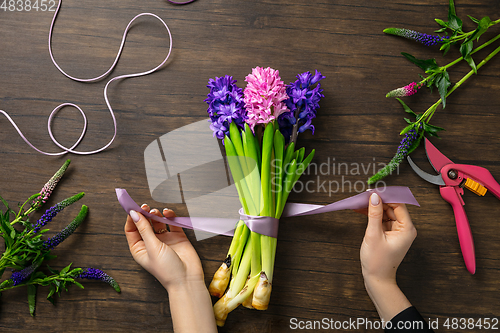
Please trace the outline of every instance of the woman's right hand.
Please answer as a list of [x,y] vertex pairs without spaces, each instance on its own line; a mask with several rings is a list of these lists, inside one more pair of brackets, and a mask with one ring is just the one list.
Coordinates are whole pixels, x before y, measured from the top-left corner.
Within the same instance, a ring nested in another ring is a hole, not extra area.
[[362,271],[367,291],[382,319],[387,321],[411,305],[399,288],[396,283],[396,271],[409,249],[417,234],[408,212],[404,204],[383,204],[380,197],[375,192],[370,198],[368,213],[368,223],[360,252]]

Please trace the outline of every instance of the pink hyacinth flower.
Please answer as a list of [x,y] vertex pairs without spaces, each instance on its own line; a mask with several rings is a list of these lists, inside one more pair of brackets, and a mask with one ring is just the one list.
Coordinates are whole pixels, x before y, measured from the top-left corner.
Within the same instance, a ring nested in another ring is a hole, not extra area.
[[244,102],[248,117],[246,121],[252,129],[258,124],[266,124],[278,118],[279,115],[285,112],[290,112],[284,102],[288,97],[286,93],[286,86],[279,76],[279,71],[269,67],[267,68],[255,67],[252,71],[245,79],[248,84],[244,91]]
[[404,97],[414,95],[421,87],[421,85],[419,85],[415,82],[411,82],[411,83],[403,87],[395,89],[386,94],[386,97]]

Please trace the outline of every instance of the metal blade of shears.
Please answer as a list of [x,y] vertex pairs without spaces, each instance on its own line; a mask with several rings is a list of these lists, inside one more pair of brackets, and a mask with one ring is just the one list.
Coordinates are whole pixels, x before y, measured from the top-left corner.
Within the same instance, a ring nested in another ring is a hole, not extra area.
[[410,157],[411,156],[407,156],[407,159],[410,165],[417,175],[418,175],[423,179],[431,183],[437,185],[444,186],[446,185],[441,175],[432,175],[422,170],[414,163]]
[[441,173],[441,169],[446,165],[450,164],[454,164],[454,162],[453,162],[444,155],[426,138],[425,139],[425,148],[427,156],[431,164],[435,170],[436,172]]

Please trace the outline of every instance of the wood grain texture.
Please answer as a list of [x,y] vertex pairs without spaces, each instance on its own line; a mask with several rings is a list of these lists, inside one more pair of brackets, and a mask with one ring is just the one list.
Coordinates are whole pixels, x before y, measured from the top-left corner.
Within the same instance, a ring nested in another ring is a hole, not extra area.
[[[169,131],[206,118],[207,78],[231,74],[243,85],[245,76],[256,66],[279,68],[282,79],[290,83],[298,72],[319,70],[327,77],[323,82],[325,98],[315,121],[316,134],[304,133],[299,139],[301,145],[316,150],[315,163],[346,163],[350,169],[320,175],[320,181],[344,183],[344,191],[327,192],[319,188],[312,192],[293,193],[289,201],[325,204],[355,194],[373,172],[353,171],[352,164],[388,163],[400,139],[398,132],[404,125],[402,109],[397,101],[385,98],[385,92],[418,79],[419,70],[399,54],[403,51],[424,59],[434,57],[442,65],[460,56],[455,48],[443,59],[438,50],[381,33],[386,27],[404,27],[430,33],[436,29],[433,18],[446,18],[448,1],[284,0],[267,1],[199,0],[187,6],[174,6],[163,0],[64,1],[54,30],[53,49],[59,65],[71,75],[84,78],[100,75],[110,66],[116,54],[124,28],[131,18],[144,11],[155,13],[166,21],[173,34],[173,56],[160,72],[111,84],[108,94],[118,121],[118,137],[108,150],[94,156],[71,156],[71,165],[49,205],[82,190],[87,193],[82,202],[90,207],[90,214],[83,226],[54,252],[59,256],[50,265],[59,269],[71,261],[76,267],[97,266],[115,277],[122,289],[121,295],[101,283],[86,283],[84,291],[73,287],[52,305],[44,300],[46,289],[39,289],[36,318],[30,318],[25,289],[6,291],[0,299],[0,330],[19,332],[31,330],[58,332],[101,331],[172,331],[167,293],[155,279],[132,260],[123,232],[125,216],[115,197],[113,188],[124,187],[138,200],[160,208],[163,204],[152,201],[148,188],[143,158],[146,145]],[[269,311],[261,312],[240,308],[231,313],[222,332],[290,332],[290,318],[305,320],[364,318],[379,319],[364,288],[359,261],[359,248],[365,231],[366,217],[346,211],[302,218],[283,218],[280,228],[273,291]],[[397,273],[401,289],[427,319],[500,317],[500,235],[498,224],[500,202],[489,193],[483,199],[467,192],[464,198],[476,246],[477,272],[473,277],[464,268],[451,207],[440,198],[438,188],[421,180],[406,163],[401,166],[399,175],[386,178],[386,184],[410,186],[422,207],[408,207],[419,234]],[[58,151],[50,141],[45,124],[50,111],[63,101],[80,105],[89,117],[88,132],[79,150],[93,150],[110,141],[113,125],[102,95],[106,80],[92,84],[74,82],[61,75],[50,61],[46,43],[52,12],[0,12],[0,108],[11,115],[28,138],[40,149]],[[446,128],[436,146],[454,162],[484,166],[500,180],[499,130],[500,84],[500,60],[495,58],[448,98],[447,108],[436,113],[432,123]],[[67,157],[45,157],[28,148],[4,117],[0,117],[0,195],[14,205],[38,190]],[[144,71],[158,65],[167,53],[168,39],[159,22],[143,18],[131,28],[123,55],[111,76]],[[207,284],[226,253],[231,239],[221,236],[197,242],[192,231],[187,232],[203,263]],[[54,121],[53,131],[60,142],[71,146],[83,127],[77,110],[64,108]],[[467,30],[473,29],[466,16],[499,18],[500,10],[496,0],[457,1],[457,12],[464,20]],[[422,112],[438,99],[436,94],[423,91],[405,101],[417,112]],[[77,213],[77,206],[66,210],[50,225],[57,231]],[[466,64],[458,64],[449,73],[454,83],[469,70]],[[416,163],[431,172],[421,148],[414,153]],[[184,204],[171,204],[180,216],[188,213]],[[499,32],[495,26],[481,38],[482,42]],[[474,59],[481,59],[494,50],[490,47],[478,53]],[[306,175],[302,181],[317,181],[317,175]]]

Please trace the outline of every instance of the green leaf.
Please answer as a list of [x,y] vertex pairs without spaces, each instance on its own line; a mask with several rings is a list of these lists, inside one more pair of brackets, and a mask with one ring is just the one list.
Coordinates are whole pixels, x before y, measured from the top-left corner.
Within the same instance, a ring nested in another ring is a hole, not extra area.
[[448,24],[448,28],[449,28],[455,31],[462,31],[462,27],[463,25],[462,20],[455,15],[451,15],[449,18]]
[[53,285],[51,285],[50,288],[47,298],[47,299],[53,303],[53,301],[51,301],[51,297],[55,294],[56,290],[55,286]]
[[438,137],[438,132],[444,130],[444,128],[432,125],[424,122],[423,124],[424,126],[423,128],[425,132],[432,136]]
[[466,38],[463,43],[465,44],[466,43],[470,42],[475,39],[479,40],[480,36],[486,32],[490,26],[494,25],[495,23],[491,21],[491,20],[488,16],[484,16],[478,23],[478,26],[471,35]]
[[28,285],[27,288],[28,295],[28,299],[29,309],[31,316],[34,316],[36,303],[36,298],[37,286],[35,285]]
[[451,46],[451,44],[450,43],[447,43],[443,44],[440,48],[441,51],[443,51],[443,56],[447,54],[446,53],[450,50]]
[[448,25],[447,22],[442,21],[444,20],[439,19],[435,19],[435,20],[439,25],[445,29],[446,29]]
[[414,127],[414,124],[411,124],[407,126],[400,132],[400,135],[404,135],[405,134],[409,131]]
[[411,154],[420,144],[422,139],[424,136],[425,131],[422,131],[420,135],[417,140],[415,140],[411,146],[408,149],[407,155]]
[[435,70],[440,68],[437,64],[435,59],[426,59],[428,60],[419,59],[407,53],[403,52],[401,54],[408,59],[408,60],[416,65],[425,71],[425,72]]
[[462,43],[460,47],[460,52],[463,58],[466,58],[471,52],[473,48],[473,42],[471,39],[470,41]]
[[51,268],[51,267],[47,265],[47,269],[53,274],[55,275],[59,275],[59,271]]
[[62,275],[66,274],[69,270],[72,264],[71,262],[69,265],[64,268],[60,271],[60,275]]
[[455,1],[451,0],[449,2],[449,8],[448,17],[450,17],[452,15],[456,15],[455,6],[454,7],[454,2]]
[[443,71],[439,76],[435,83],[437,87],[442,101],[443,107],[444,109],[446,106],[446,96],[448,89],[451,85],[448,72],[447,71]]
[[469,15],[467,15],[471,21],[472,21],[477,24],[479,24],[480,20],[477,19]]
[[8,210],[9,208],[9,206],[7,202],[0,196],[0,199],[1,201]]
[[72,282],[77,286],[82,289],[84,289],[84,286],[78,282],[73,280]]
[[0,219],[0,226],[2,233],[2,237],[4,238],[5,242],[5,246],[6,250],[11,248],[14,242],[11,236],[10,237],[12,227],[10,224],[10,222],[2,217]]
[[449,3],[448,22],[448,28],[449,28],[455,31],[461,31],[462,29],[463,24],[461,19],[457,17],[453,0],[450,0]]
[[410,119],[406,118],[403,119],[409,124],[413,124],[413,123]]
[[417,114],[410,109],[400,98],[396,98],[400,103],[403,107],[405,112],[406,112],[416,117],[417,117]]
[[470,66],[473,70],[476,75],[477,73],[477,68],[475,63],[473,59],[469,54],[468,56],[463,59],[466,60],[466,61]]

